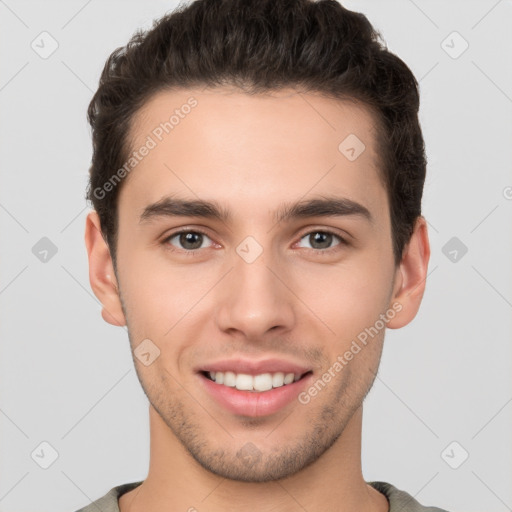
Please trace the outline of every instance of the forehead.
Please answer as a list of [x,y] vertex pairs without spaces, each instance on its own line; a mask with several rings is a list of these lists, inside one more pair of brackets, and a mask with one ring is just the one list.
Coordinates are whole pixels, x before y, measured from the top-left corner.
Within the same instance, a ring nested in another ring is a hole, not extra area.
[[182,89],[162,91],[153,96],[134,116],[129,137],[131,150],[140,153],[144,145],[150,148],[129,173],[120,195],[120,203],[128,201],[138,208],[167,194],[176,192],[203,198],[231,201],[236,197],[248,204],[294,200],[311,192],[337,194],[372,205],[386,200],[379,165],[380,160],[376,145],[377,124],[375,118],[366,106],[349,100],[340,101],[311,93],[301,93],[291,89],[251,95],[232,88],[220,87],[213,89]]
[[[150,135],[160,143],[171,133],[179,137],[180,133],[198,129],[204,143],[209,142],[217,145],[228,134],[237,135],[240,140],[249,130],[254,136],[263,129],[269,139],[273,137],[286,138],[290,146],[303,141],[306,136],[320,151],[341,137],[351,134],[359,136],[372,154],[377,130],[377,119],[368,106],[354,99],[335,100],[313,92],[303,93],[291,88],[265,93],[249,94],[232,87],[218,87],[209,89],[178,89],[161,91],[152,96],[134,115],[129,136],[132,147],[145,142],[144,138]],[[283,134],[282,129],[288,130]]]

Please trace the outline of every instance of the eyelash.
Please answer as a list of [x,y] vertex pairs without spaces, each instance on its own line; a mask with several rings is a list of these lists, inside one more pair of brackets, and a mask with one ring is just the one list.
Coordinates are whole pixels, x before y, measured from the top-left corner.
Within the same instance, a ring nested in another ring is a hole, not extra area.
[[[333,251],[337,250],[338,245],[343,246],[348,246],[350,245],[348,241],[336,232],[325,229],[315,229],[304,233],[299,237],[299,241],[309,235],[316,233],[322,233],[331,235],[339,240],[339,243],[332,247],[324,249],[305,248],[316,254],[329,254]],[[174,237],[183,233],[195,233],[203,235],[209,238],[211,237],[204,230],[193,228],[195,229],[184,229],[173,232],[162,241],[162,243],[169,251],[179,251],[193,257],[200,249],[187,250],[174,248],[169,242]]]

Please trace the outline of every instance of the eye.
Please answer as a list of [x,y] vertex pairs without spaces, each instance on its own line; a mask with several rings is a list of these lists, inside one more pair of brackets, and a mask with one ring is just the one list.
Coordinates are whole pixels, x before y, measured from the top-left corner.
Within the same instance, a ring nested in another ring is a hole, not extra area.
[[306,247],[316,250],[322,250],[329,249],[335,246],[342,244],[346,244],[345,240],[338,235],[335,234],[328,231],[314,231],[307,234],[301,238],[301,242],[305,240],[306,242]]
[[206,234],[199,231],[189,231],[183,231],[173,234],[165,239],[164,243],[186,251],[191,251],[207,247],[210,245],[207,241],[213,242]]

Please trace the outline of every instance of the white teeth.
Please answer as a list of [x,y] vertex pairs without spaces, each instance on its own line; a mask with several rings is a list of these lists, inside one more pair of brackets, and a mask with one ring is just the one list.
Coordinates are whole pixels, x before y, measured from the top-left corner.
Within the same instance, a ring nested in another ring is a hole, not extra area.
[[254,376],[242,373],[238,374],[229,371],[225,372],[216,371],[218,372],[209,372],[209,377],[218,384],[222,384],[231,387],[235,387],[239,390],[255,391],[260,392],[265,391],[293,383],[301,378],[301,374],[290,373],[286,374],[282,372],[258,374]]
[[274,374],[272,378],[272,386],[275,387],[279,387],[283,385],[284,383],[284,373],[280,372],[278,372]]
[[284,384],[289,384],[293,382],[294,380],[294,374],[292,373],[288,373],[290,374],[286,374],[284,378]]
[[[223,384],[230,387],[235,387],[236,383],[236,377],[235,373],[231,372],[227,371],[229,372],[224,372],[224,379]],[[216,380],[218,374],[222,374],[222,372],[216,372]]]
[[237,374],[235,383],[235,387],[239,390],[252,390],[253,388],[253,378],[251,375],[243,374]]
[[270,373],[257,375],[253,379],[253,389],[257,391],[266,391],[272,389],[273,385],[273,381],[272,376]]

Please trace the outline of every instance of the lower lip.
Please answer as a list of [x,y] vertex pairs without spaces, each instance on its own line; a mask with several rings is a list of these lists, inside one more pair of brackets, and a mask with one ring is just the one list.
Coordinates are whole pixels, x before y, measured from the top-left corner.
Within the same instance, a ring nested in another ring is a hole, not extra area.
[[201,373],[198,373],[199,377],[208,393],[222,406],[226,409],[235,414],[252,417],[258,417],[273,414],[292,402],[297,399],[298,395],[308,384],[312,377],[312,373],[307,374],[299,380],[289,384],[263,392],[257,392],[245,391],[219,384],[211,380]]

